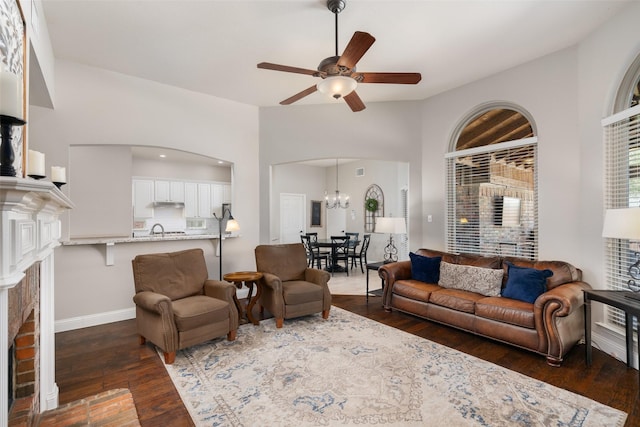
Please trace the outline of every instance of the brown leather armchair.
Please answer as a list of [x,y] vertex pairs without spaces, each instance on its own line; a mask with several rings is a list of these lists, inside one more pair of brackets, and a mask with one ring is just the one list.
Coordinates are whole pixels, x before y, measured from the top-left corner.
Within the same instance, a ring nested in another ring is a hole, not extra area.
[[276,318],[276,327],[280,329],[283,325],[283,320],[321,312],[324,319],[328,318],[331,306],[331,295],[327,284],[330,278],[329,273],[323,270],[308,268],[305,247],[301,244],[265,245],[255,247],[255,254],[257,270],[264,274],[261,280],[262,292],[260,300],[261,309],[266,308]]
[[226,334],[229,341],[235,340],[238,326],[238,312],[233,300],[236,289],[234,285],[216,280],[209,280],[202,249],[193,249],[176,252],[138,255],[132,261],[135,289],[136,293],[133,298],[136,308],[136,320],[141,346],[147,339],[163,350],[166,364],[174,363],[176,351]]

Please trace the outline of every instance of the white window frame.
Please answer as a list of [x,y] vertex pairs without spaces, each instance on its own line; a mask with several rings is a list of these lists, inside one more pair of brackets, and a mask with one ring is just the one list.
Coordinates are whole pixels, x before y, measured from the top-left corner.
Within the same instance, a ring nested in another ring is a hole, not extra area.
[[500,153],[505,151],[529,146],[533,153],[533,190],[532,236],[532,240],[528,242],[531,246],[527,248],[526,253],[517,250],[513,255],[520,255],[528,258],[537,259],[538,253],[538,202],[537,165],[537,148],[538,138],[536,136],[528,138],[457,151],[453,151],[445,154],[447,177],[446,227],[447,231],[446,240],[446,247],[448,252],[471,252],[484,255],[505,255],[500,252],[500,248],[492,247],[480,243],[480,237],[478,237],[478,247],[472,249],[472,245],[458,244],[458,235],[462,234],[459,227],[463,227],[458,221],[456,205],[456,178],[455,167],[456,159],[478,154]]

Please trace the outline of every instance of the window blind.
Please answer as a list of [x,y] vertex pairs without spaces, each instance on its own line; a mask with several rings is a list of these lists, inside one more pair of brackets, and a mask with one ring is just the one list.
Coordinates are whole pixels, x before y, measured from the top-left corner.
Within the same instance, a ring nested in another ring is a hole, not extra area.
[[538,248],[537,170],[537,137],[518,140],[448,153],[445,157],[447,173],[447,224],[446,243],[448,251],[458,253],[470,253],[488,255],[518,256],[533,259],[537,258]]
[[[605,195],[604,199],[605,209],[633,207],[640,207],[640,106],[635,106],[607,118],[602,121],[604,137],[605,155]],[[640,243],[623,239],[605,238],[604,256],[605,284],[608,289],[619,290],[628,290],[627,282],[630,278],[628,272],[629,266],[635,262],[640,252]],[[614,326],[624,327],[625,323],[625,314],[620,310],[606,306],[606,322]]]

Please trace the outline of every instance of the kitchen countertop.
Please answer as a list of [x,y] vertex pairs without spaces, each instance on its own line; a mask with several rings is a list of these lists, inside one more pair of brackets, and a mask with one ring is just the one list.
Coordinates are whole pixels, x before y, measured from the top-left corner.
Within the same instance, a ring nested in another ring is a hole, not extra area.
[[[199,240],[218,239],[220,234],[188,234],[184,235],[180,235],[154,236],[124,237],[109,237],[81,238],[73,239],[61,242],[64,246],[79,245],[109,244],[126,243],[151,242],[189,240]],[[224,236],[225,239],[235,237],[234,235]]]

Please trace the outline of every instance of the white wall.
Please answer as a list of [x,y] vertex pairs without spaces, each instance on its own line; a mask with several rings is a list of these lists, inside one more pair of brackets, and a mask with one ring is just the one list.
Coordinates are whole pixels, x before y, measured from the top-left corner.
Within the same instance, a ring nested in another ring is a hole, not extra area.
[[[422,181],[420,175],[421,143],[420,102],[394,102],[390,103],[369,103],[363,112],[353,113],[343,103],[328,105],[275,107],[260,108],[260,194],[270,194],[271,166],[276,164],[314,159],[327,158],[397,161],[409,163],[410,201],[411,242],[421,242],[422,226],[420,200]],[[270,231],[272,204],[278,202],[272,198],[262,200],[260,208],[261,217],[260,240],[265,243],[271,239]],[[335,176],[327,173],[327,185],[335,184]],[[356,206],[356,215],[361,215],[360,208]],[[341,184],[340,190],[351,191]]]
[[[616,94],[622,80],[630,65],[640,54],[640,34],[637,30],[640,13],[640,3],[633,2],[627,8],[581,43],[578,49],[578,60],[579,72],[577,76],[578,90],[579,95],[577,105],[578,122],[577,131],[580,144],[579,161],[583,172],[577,190],[580,202],[576,219],[580,232],[578,237],[580,246],[579,254],[580,258],[578,265],[584,270],[584,279],[595,288],[604,288],[604,266],[603,262],[604,242],[601,236],[603,221],[603,203],[604,179],[603,175],[604,157],[603,136],[601,119],[611,114]],[[594,343],[600,348],[622,359],[626,359],[624,336],[598,324],[603,318],[604,311],[600,304],[594,304],[593,317],[596,324],[593,330]],[[638,361],[637,353],[633,360]]]
[[[258,112],[257,108],[66,61],[56,61],[56,110],[30,106],[29,139],[31,148],[44,152],[48,166],[54,164],[68,167],[69,145],[146,145],[172,148],[224,159],[234,163],[233,182],[234,190],[233,213],[241,226],[241,237],[225,241],[223,272],[255,269],[253,250],[258,241],[258,205],[260,198],[258,190],[258,158],[245,153],[258,153]],[[75,319],[80,322],[88,316],[104,313],[117,313],[134,307],[131,298],[134,292],[130,261],[137,253],[160,252],[200,246],[205,249],[210,277],[218,277],[218,258],[214,257],[213,241],[181,243],[124,244],[115,246],[115,266],[105,266],[104,248],[99,246],[63,246],[56,251],[56,320]],[[113,176],[120,174],[119,165],[114,163],[111,168]],[[108,210],[131,209],[123,206],[103,206]],[[74,183],[62,188],[65,193]],[[63,236],[69,231],[65,224]],[[111,176],[103,176],[107,183]]]
[[[376,160],[355,160],[339,165],[339,191],[350,196],[350,207],[345,210],[340,209],[339,213],[345,214],[346,231],[360,233],[360,239],[364,234],[364,203],[366,190],[373,184],[380,186],[384,193],[385,216],[400,216],[400,189],[409,187],[408,164],[403,162]],[[276,242],[279,235],[279,193],[292,193],[305,194],[307,199],[307,232],[318,232],[319,237],[326,237],[327,210],[324,206],[324,192],[328,191],[329,195],[333,196],[336,186],[336,166],[322,167],[293,164],[275,165],[272,170],[272,186],[271,197],[274,202],[271,213],[271,241]],[[388,242],[388,235],[372,234],[368,260],[374,261],[383,259],[384,247]],[[323,200],[322,213],[322,228],[310,228],[310,200]],[[365,176],[355,177],[356,168],[364,168]]]

